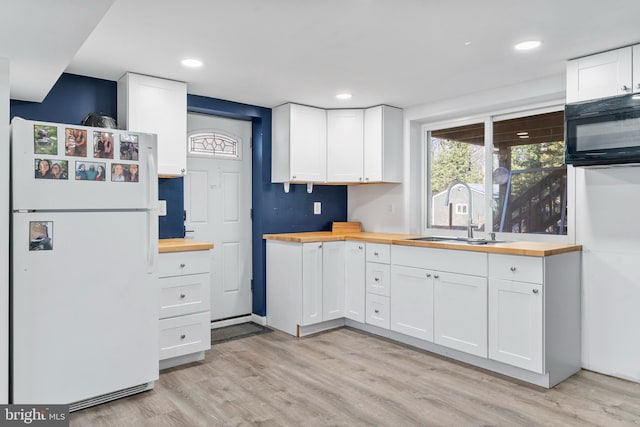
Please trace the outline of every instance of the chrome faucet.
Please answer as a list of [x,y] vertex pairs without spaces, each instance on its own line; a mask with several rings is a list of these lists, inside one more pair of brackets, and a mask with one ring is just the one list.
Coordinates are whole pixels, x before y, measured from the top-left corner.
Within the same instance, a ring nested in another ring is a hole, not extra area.
[[451,183],[448,188],[445,201],[445,205],[448,206],[450,199],[450,194],[452,190],[455,185],[460,185],[464,186],[467,190],[468,194],[468,207],[467,214],[468,218],[467,223],[467,234],[469,239],[473,239],[473,228],[476,226],[472,224],[472,194],[470,186],[466,183],[461,181],[456,180]]

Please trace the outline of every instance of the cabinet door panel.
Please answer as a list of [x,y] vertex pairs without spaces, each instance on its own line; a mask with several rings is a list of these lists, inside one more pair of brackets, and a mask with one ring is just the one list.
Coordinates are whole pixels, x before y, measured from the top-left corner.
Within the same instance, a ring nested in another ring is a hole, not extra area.
[[483,357],[487,357],[487,279],[483,277],[472,276],[434,271],[434,342],[461,351]]
[[302,258],[303,262],[302,273],[302,325],[307,325],[322,322],[322,287],[323,279],[322,256],[322,243],[315,243],[307,243],[303,244],[303,253]]
[[542,327],[543,303],[543,285],[525,283],[496,279],[490,279],[489,284],[489,358],[539,373],[543,373],[543,331]]
[[[567,103],[576,102],[630,93],[632,84],[632,47],[627,47],[569,61],[567,65]],[[623,89],[625,85],[627,90]]]
[[632,91],[635,93],[640,92],[640,45],[635,45],[632,49],[632,56],[633,60],[632,69],[632,82],[633,86]]
[[363,146],[364,142],[363,129],[364,114],[362,109],[356,110],[327,110],[327,182],[363,182]]
[[292,104],[290,112],[290,157],[291,181],[318,182],[326,182],[326,111],[322,109]]
[[366,323],[371,324],[386,329],[390,329],[389,308],[389,297],[382,296],[370,293],[367,293],[366,298]]
[[433,338],[433,273],[427,270],[407,267],[391,266],[390,318],[390,329],[404,334],[432,342]]
[[345,276],[345,267],[344,242],[323,242],[322,255],[322,320],[325,321],[344,317]]
[[365,319],[365,257],[364,242],[358,242],[349,241],[345,242],[345,262],[345,317],[360,322],[364,323]]

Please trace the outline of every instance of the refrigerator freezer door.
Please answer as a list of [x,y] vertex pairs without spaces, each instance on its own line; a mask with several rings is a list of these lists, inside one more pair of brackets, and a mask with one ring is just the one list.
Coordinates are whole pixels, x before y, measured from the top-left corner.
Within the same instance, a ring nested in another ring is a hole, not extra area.
[[146,212],[89,212],[75,213],[44,212],[40,213],[13,213],[13,343],[12,389],[14,403],[34,404],[38,403],[67,404],[156,380],[158,376],[158,294],[156,277],[149,265],[156,258],[149,253],[157,250],[157,217]]
[[[11,126],[13,210],[89,210],[112,209],[155,209],[157,202],[156,136],[151,134],[31,121],[14,119]],[[114,158],[101,158],[98,140],[100,133],[111,133],[109,155]],[[72,138],[69,133],[73,130],[82,134],[84,148],[81,153],[70,147]],[[106,172],[104,180],[96,179],[96,171],[101,168]],[[67,173],[57,175],[53,173],[57,163],[57,170],[61,169]]]

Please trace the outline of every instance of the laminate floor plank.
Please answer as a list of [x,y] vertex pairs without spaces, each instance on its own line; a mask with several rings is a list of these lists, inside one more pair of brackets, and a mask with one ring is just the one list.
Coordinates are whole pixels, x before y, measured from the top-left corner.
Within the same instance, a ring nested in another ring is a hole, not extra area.
[[640,384],[583,370],[550,391],[349,328],[342,328],[298,339],[277,331],[216,344],[207,353],[204,361],[163,371],[152,391],[73,413],[70,420],[73,426],[431,426],[640,426]]

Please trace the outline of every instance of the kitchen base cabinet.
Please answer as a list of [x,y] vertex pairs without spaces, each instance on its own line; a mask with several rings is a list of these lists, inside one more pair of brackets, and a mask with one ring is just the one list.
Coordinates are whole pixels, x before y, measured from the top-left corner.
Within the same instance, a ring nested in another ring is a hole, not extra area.
[[379,295],[371,293],[367,293],[366,298],[366,323],[377,326],[384,329],[390,329],[390,301],[389,297]]
[[349,241],[345,241],[345,297],[344,301],[345,305],[344,310],[345,318],[351,319],[363,323],[365,322],[365,276],[366,262],[365,255],[365,242]]
[[160,253],[158,259],[158,269],[160,292],[160,340],[159,347],[160,369],[164,369],[182,364],[204,359],[204,352],[210,348],[210,265],[209,250]]
[[[344,310],[344,242],[324,242],[300,243],[268,240],[267,245],[267,325],[295,336],[301,336],[307,334],[306,327],[337,320],[343,324]],[[322,329],[313,326],[309,331],[317,332]]]
[[434,342],[438,344],[479,356],[487,357],[487,279],[483,277],[472,276],[436,271],[434,275]]
[[433,321],[434,317],[433,290],[433,272],[428,270],[394,265],[391,269],[390,316],[391,321],[390,329],[407,335],[433,342]]
[[541,284],[524,283],[499,279],[489,279],[489,358],[539,373],[543,373],[543,290]]

